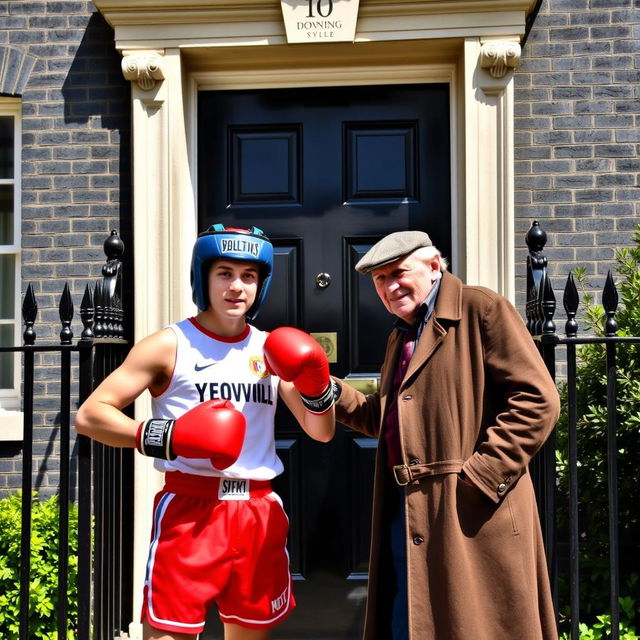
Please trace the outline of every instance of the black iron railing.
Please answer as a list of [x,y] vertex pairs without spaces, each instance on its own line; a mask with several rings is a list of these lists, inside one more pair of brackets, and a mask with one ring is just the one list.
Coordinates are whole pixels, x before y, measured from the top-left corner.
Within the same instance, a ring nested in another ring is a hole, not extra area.
[[[577,474],[581,464],[578,447],[578,370],[581,346],[602,343],[606,352],[606,448],[606,491],[608,506],[608,522],[604,524],[608,543],[610,629],[606,637],[615,640],[620,638],[620,556],[618,510],[618,454],[617,367],[616,360],[619,350],[640,343],[640,337],[619,336],[616,315],[618,308],[618,293],[610,270],[602,292],[602,305],[605,317],[602,335],[578,335],[579,324],[576,320],[580,301],[573,273],[568,274],[562,299],[566,315],[564,337],[556,333],[556,298],[548,271],[547,259],[543,251],[548,237],[536,220],[527,233],[526,240],[529,250],[527,262],[527,291],[526,314],[528,329],[536,341],[552,376],[556,379],[556,361],[561,358],[566,365],[566,375],[563,382],[566,390],[567,461],[568,493],[568,544],[559,539],[557,523],[558,507],[558,485],[556,471],[556,433],[554,432],[532,464],[532,473],[535,482],[556,609],[569,607],[569,632],[571,640],[580,638],[580,550],[581,540],[579,524],[580,490]],[[569,603],[558,603],[558,584],[561,570],[564,578],[569,584]],[[568,551],[562,559],[558,553],[566,547]]]
[[[84,436],[78,436],[74,455],[72,448],[71,418],[76,399],[78,406],[99,382],[122,361],[128,349],[123,330],[122,287],[122,263],[123,243],[114,230],[104,244],[107,260],[102,270],[103,278],[92,287],[86,286],[80,309],[80,317],[84,328],[79,340],[73,344],[74,307],[68,284],[64,286],[59,306],[61,327],[59,344],[38,344],[36,326],[38,307],[32,285],[28,286],[22,308],[24,324],[23,346],[0,347],[0,352],[21,353],[23,358],[23,388],[22,411],[24,418],[22,477],[19,640],[29,640],[30,598],[30,563],[34,462],[33,450],[36,382],[38,367],[36,356],[40,354],[58,355],[60,388],[59,402],[48,410],[58,410],[57,428],[59,485],[58,576],[56,615],[57,637],[66,639],[68,628],[75,627],[77,640],[113,639],[131,618],[131,538],[133,467],[131,451],[114,449],[94,443]],[[72,488],[77,496],[78,528],[77,620],[70,621],[68,610],[69,562],[69,510]],[[72,455],[77,456],[77,475],[72,473]],[[74,392],[74,364],[77,368],[78,391]]]
[[[556,299],[544,253],[546,234],[536,221],[527,234],[528,239],[526,323],[555,379],[557,360],[566,365],[566,396],[568,504],[568,543],[560,539],[557,523],[558,491],[555,431],[532,464],[555,603],[558,609],[558,578],[568,579],[570,639],[579,639],[580,603],[580,514],[577,377],[581,345],[603,344],[606,352],[606,489],[609,519],[605,524],[608,541],[610,640],[619,640],[620,552],[618,530],[618,464],[617,357],[620,350],[640,342],[640,337],[617,336],[618,294],[610,273],[601,296],[605,315],[603,335],[577,335],[579,298],[573,275],[568,275],[562,300],[566,315],[564,336],[556,332]],[[129,347],[123,336],[123,322],[120,257],[124,248],[115,231],[105,243],[106,262],[102,278],[92,290],[87,286],[79,312],[85,330],[74,345],[71,327],[74,310],[67,285],[60,300],[60,343],[56,345],[36,345],[37,305],[32,287],[28,287],[23,306],[24,344],[19,347],[2,347],[0,351],[21,352],[24,363],[23,395],[24,443],[22,466],[22,542],[21,553],[20,640],[29,640],[29,571],[33,453],[35,355],[42,352],[60,353],[60,396],[58,429],[60,438],[60,514],[57,637],[65,637],[69,622],[66,608],[68,572],[68,511],[71,482],[71,416],[73,404],[73,365],[77,358],[79,377],[78,404],[84,400],[99,381],[120,364]],[[78,640],[109,640],[120,635],[132,617],[132,551],[131,547],[133,470],[132,451],[105,447],[79,435],[77,442],[78,564]]]

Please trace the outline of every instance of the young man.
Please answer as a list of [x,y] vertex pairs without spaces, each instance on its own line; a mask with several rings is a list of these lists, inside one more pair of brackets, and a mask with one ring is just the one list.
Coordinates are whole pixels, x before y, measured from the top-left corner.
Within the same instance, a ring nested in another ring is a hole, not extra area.
[[[294,608],[286,547],[288,521],[278,497],[271,489],[269,481],[284,469],[275,451],[274,420],[278,393],[310,437],[327,442],[334,436],[334,389],[324,351],[307,333],[285,326],[267,335],[246,322],[254,318],[265,299],[272,278],[273,247],[260,229],[243,230],[215,225],[199,236],[192,251],[191,282],[198,314],[155,333],[135,345],[121,366],[103,381],[77,411],[76,430],[109,446],[136,447],[140,453],[156,457],[156,466],[165,473],[165,486],[155,499],[153,525],[144,590],[142,618],[145,640],[192,640],[203,630],[208,608],[216,602],[227,640],[266,640],[271,628],[281,622]],[[153,418],[141,423],[126,416],[122,410],[147,389],[152,395]]]

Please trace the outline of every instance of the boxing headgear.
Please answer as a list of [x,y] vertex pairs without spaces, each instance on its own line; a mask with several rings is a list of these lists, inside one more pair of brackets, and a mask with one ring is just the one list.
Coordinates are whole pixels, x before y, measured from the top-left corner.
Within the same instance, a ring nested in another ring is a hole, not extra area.
[[227,228],[220,224],[214,224],[205,231],[199,234],[193,249],[191,268],[192,299],[200,311],[206,310],[209,305],[208,286],[208,275],[211,264],[214,260],[225,258],[239,261],[254,262],[258,264],[260,275],[256,299],[246,315],[249,320],[255,318],[266,297],[271,281],[273,266],[273,246],[265,234],[257,226],[249,229]]

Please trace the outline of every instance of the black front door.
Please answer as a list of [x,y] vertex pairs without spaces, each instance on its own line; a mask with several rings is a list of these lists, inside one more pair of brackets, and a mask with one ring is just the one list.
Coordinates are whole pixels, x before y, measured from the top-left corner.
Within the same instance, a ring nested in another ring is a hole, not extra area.
[[[202,92],[199,97],[198,218],[200,230],[215,222],[237,227],[259,226],[272,239],[275,249],[274,275],[268,298],[254,324],[267,330],[283,325],[296,326],[315,335],[329,356],[332,373],[364,388],[376,379],[393,319],[383,308],[368,277],[359,276],[352,267],[376,240],[390,232],[405,229],[423,229],[449,258],[451,244],[449,106],[449,86],[445,84]],[[280,638],[358,638],[362,621],[367,571],[373,465],[376,442],[339,425],[335,439],[329,444],[315,443],[304,434],[282,406],[276,418],[277,447],[287,470],[274,484],[284,501],[291,522],[289,546],[298,608],[273,636]],[[212,621],[204,638],[219,638],[218,624]]]

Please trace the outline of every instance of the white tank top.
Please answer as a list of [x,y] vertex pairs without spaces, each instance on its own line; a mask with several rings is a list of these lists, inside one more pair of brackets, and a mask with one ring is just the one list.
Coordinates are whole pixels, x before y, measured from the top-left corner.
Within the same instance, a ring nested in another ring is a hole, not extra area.
[[209,459],[194,459],[179,457],[172,461],[156,459],[155,466],[162,471],[178,471],[199,475],[264,480],[271,479],[283,471],[283,464],[275,452],[274,424],[279,378],[268,374],[263,359],[263,345],[268,334],[248,325],[244,333],[233,338],[224,338],[207,331],[192,317],[170,326],[177,336],[177,348],[175,366],[171,379],[162,393],[152,398],[153,417],[175,419],[201,402],[212,399],[228,399],[246,418],[246,435],[239,458],[233,465],[222,471],[214,468]]

